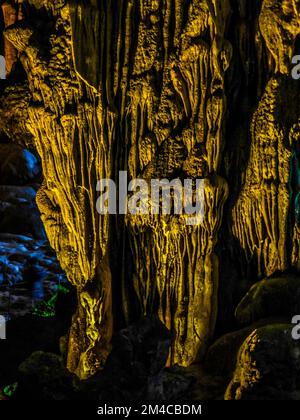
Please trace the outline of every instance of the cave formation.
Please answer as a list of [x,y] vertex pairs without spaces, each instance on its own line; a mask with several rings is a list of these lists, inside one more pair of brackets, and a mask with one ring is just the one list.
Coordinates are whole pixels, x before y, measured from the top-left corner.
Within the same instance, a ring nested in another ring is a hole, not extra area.
[[[13,140],[36,151],[41,158],[44,180],[37,196],[37,202],[48,237],[69,280],[77,289],[77,307],[68,336],[67,368],[82,378],[87,378],[103,367],[109,353],[113,333],[144,315],[156,314],[173,334],[167,365],[187,366],[203,359],[216,331],[220,333],[228,331],[237,303],[252,284],[261,279],[300,268],[299,185],[297,181],[299,146],[299,82],[291,78],[291,62],[299,46],[300,4],[294,0],[79,0],[26,0],[2,4],[5,25],[4,46],[8,76],[0,98],[0,130]],[[99,215],[96,210],[96,181],[107,178],[117,179],[119,171],[127,171],[130,179],[205,179],[205,219],[200,226],[187,226],[181,216]]]

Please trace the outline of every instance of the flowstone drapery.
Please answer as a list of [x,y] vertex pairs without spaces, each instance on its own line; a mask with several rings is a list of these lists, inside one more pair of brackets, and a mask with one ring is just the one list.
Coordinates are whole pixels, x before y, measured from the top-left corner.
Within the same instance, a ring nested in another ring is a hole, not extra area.
[[[218,307],[218,286],[224,275],[218,240],[220,232],[229,234],[221,246],[226,247],[236,239],[239,256],[245,255],[258,277],[299,264],[299,231],[296,205],[291,203],[291,192],[297,203],[297,186],[291,185],[292,157],[296,168],[299,112],[297,96],[298,86],[290,77],[290,64],[299,31],[299,5],[294,1],[266,0],[249,4],[242,0],[142,0],[68,1],[29,0],[22,2],[22,17],[5,30],[5,37],[13,45],[26,74],[25,80],[6,87],[0,103],[1,130],[13,139],[33,146],[41,157],[44,177],[37,199],[48,237],[68,278],[78,291],[78,308],[70,328],[67,366],[81,377],[88,377],[105,364],[113,331],[143,314],[155,313],[174,334],[168,363],[186,366],[203,357],[214,332]],[[118,216],[98,215],[96,208],[96,181],[106,178],[117,179],[119,170],[128,170],[128,179],[204,179],[205,217],[201,225],[187,226],[183,216]],[[246,103],[251,94],[251,68],[255,70],[259,94],[251,106]],[[240,122],[233,105],[239,95],[244,95],[239,111],[247,121]],[[248,24],[246,15],[250,13],[257,25]],[[235,79],[234,72],[238,66],[243,77]]]

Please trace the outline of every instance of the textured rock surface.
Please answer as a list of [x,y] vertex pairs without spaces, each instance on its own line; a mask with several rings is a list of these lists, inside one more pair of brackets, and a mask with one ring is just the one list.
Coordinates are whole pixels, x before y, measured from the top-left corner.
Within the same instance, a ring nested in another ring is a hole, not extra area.
[[114,335],[112,342],[112,349],[103,370],[86,383],[87,389],[94,389],[97,399],[104,400],[112,399],[113,400],[123,399],[128,400],[137,400],[141,398],[153,398],[159,394],[164,398],[173,391],[167,389],[170,383],[164,385],[164,381],[168,375],[174,382],[174,395],[179,395],[189,387],[190,380],[178,375],[178,383],[176,386],[176,375],[163,371],[168,357],[170,342],[170,336],[168,331],[164,325],[156,318],[152,317],[145,317],[138,322],[120,331]]
[[[97,179],[113,177],[116,170],[127,168],[130,177],[171,177],[180,171],[182,176],[205,176],[205,199],[209,215],[204,226],[186,228],[183,217],[160,218],[153,224],[151,220],[136,218],[120,219],[116,232],[122,243],[128,242],[132,249],[134,265],[131,281],[142,314],[157,311],[153,305],[155,294],[159,300],[158,312],[162,321],[175,332],[169,362],[187,365],[202,355],[213,332],[216,315],[216,297],[218,281],[218,259],[214,250],[222,215],[222,208],[228,192],[226,181],[216,173],[220,165],[223,121],[225,110],[224,77],[231,55],[231,45],[223,38],[230,5],[227,1],[209,4],[178,2],[174,10],[169,2],[144,1],[139,4],[129,1],[121,2],[116,9],[111,1],[96,8],[94,3],[80,2],[70,8],[62,2],[43,3],[49,10],[50,20],[44,24],[42,38],[34,21],[21,21],[6,29],[5,36],[17,49],[29,80],[23,91],[30,94],[30,103],[21,109],[28,114],[27,127],[34,139],[34,144],[41,158],[45,180],[37,198],[48,236],[71,282],[77,286],[79,306],[70,334],[69,368],[82,376],[92,374],[105,360],[112,332],[111,281],[108,248],[112,235],[108,217],[96,215],[95,188]],[[125,318],[132,316],[129,307],[127,279],[123,277],[121,289]],[[209,34],[209,42],[197,41],[204,33]],[[178,261],[175,256],[180,248],[186,250]],[[176,31],[171,31],[170,22],[175,19]],[[92,18],[103,25],[90,25]],[[191,254],[195,241],[200,243]],[[138,45],[133,56],[135,38]],[[91,45],[90,49],[83,51],[84,45]],[[104,49],[110,53],[101,58]],[[6,111],[10,101],[5,97]],[[87,39],[79,41],[83,32]],[[174,147],[178,150],[170,160]],[[143,260],[148,261],[148,266],[141,265]],[[202,308],[199,313],[194,311],[195,307]],[[156,265],[155,273],[149,268]],[[112,18],[116,23],[112,31]],[[181,265],[185,258],[189,264]],[[112,160],[113,149],[117,153]],[[116,251],[122,254],[122,247]]]
[[81,382],[73,375],[64,368],[61,357],[55,354],[40,352],[34,353],[19,366],[19,381],[16,399],[31,399],[53,400],[82,399],[106,401],[124,400],[135,401],[139,399],[151,399],[170,400],[185,395],[193,380],[182,372],[164,369],[167,358],[170,343],[169,334],[164,325],[156,318],[145,318],[119,332],[113,337],[112,349],[104,369],[89,379]]
[[[300,32],[298,7],[295,1],[265,0],[262,5],[257,24],[257,36],[267,48],[267,54],[269,62],[267,71],[271,74],[250,122],[250,147],[247,166],[242,176],[242,187],[232,211],[232,229],[247,257],[248,262],[255,261],[255,269],[259,275],[270,275],[278,270],[283,271],[298,263],[298,238],[297,203],[291,205],[290,198],[294,201],[298,194],[298,184],[293,182],[290,177],[293,157],[297,160],[297,152],[299,121],[299,84],[290,76],[291,62],[296,38]],[[293,251],[292,255],[287,251],[292,241],[291,236],[293,236]],[[257,49],[257,54],[261,54],[261,46]]]
[[40,214],[37,208],[35,200],[36,196],[36,191],[31,187],[8,186],[0,185],[0,232],[6,233],[21,234],[25,233],[37,239],[45,239],[46,237],[42,222],[41,221]]
[[291,332],[291,326],[288,324],[278,324],[257,329],[247,338],[241,347],[238,358],[236,370],[234,376],[225,393],[225,399],[230,400],[299,400],[300,396],[300,384],[299,380],[300,360],[300,351],[298,342],[292,339]]
[[1,314],[11,318],[24,315],[30,312],[35,304],[50,297],[56,291],[58,283],[66,283],[66,276],[62,271],[52,250],[50,249],[47,241],[37,241],[32,238],[20,235],[4,234],[0,234],[0,291],[1,295],[0,308]]
[[[13,24],[17,21],[18,17],[18,12],[17,8],[12,5],[10,1],[4,1],[6,2],[1,2],[1,5],[5,26],[8,26]],[[12,44],[7,40],[5,40],[4,45],[5,54],[6,62],[6,71],[7,75],[11,72],[13,65],[16,61],[17,57],[17,53],[16,50]]]
[[[60,316],[54,317],[39,317],[28,313],[24,316],[19,316],[12,319],[7,322],[7,340],[0,340],[0,385],[1,387],[18,381],[20,375],[18,375],[18,366],[35,351],[54,352],[57,356],[59,353],[59,338],[67,333],[71,317],[74,307],[63,300],[62,303],[64,306],[64,316],[62,317],[60,312]],[[57,305],[60,306],[61,304],[58,300]]]
[[[22,143],[34,145],[42,161],[44,182],[36,197],[48,237],[70,281],[78,289],[78,308],[69,333],[68,368],[82,377],[89,377],[105,364],[114,330],[142,315],[156,313],[173,334],[168,363],[186,366],[203,357],[213,336],[218,308],[218,286],[221,293],[228,286],[225,282],[234,266],[238,272],[227,294],[236,296],[252,282],[281,270],[299,269],[299,182],[298,177],[299,83],[290,77],[290,65],[299,32],[299,4],[293,0],[265,0],[261,2],[238,0],[121,0],[68,2],[63,0],[28,0],[23,7],[22,18],[6,28],[5,37],[16,49],[26,75],[26,81],[7,87],[1,99],[1,130]],[[206,215],[203,224],[187,227],[183,216],[161,216],[154,218],[140,215],[114,218],[96,213],[96,181],[103,178],[116,178],[119,170],[127,170],[130,178],[204,178]],[[228,262],[219,258],[221,248],[225,248]],[[233,315],[235,302],[230,301],[229,317]]]
[[30,151],[12,143],[1,143],[4,139],[0,138],[0,291],[1,295],[0,304],[0,313],[10,319],[25,315],[31,312],[37,303],[47,299],[56,292],[58,283],[66,283],[66,277],[59,265],[55,254],[50,248],[36,203],[36,192],[39,187],[41,172],[39,161]]
[[236,310],[236,317],[240,324],[248,324],[256,321],[260,319],[272,316],[285,316],[290,319],[296,314],[300,313],[300,277],[296,276],[289,275],[276,278],[266,279],[254,284],[246,295],[239,304]]
[[54,354],[37,351],[22,363],[19,368],[20,376],[16,398],[23,400],[42,400],[46,401],[53,400],[69,400],[74,399],[75,393],[73,389],[73,378],[63,365],[61,358]]
[[30,181],[33,182],[40,173],[41,171],[39,163],[36,157],[28,150],[24,149],[19,146],[12,144],[0,144],[0,181],[1,185],[24,185]]
[[266,318],[268,319],[263,319],[242,329],[231,332],[224,335],[214,342],[209,348],[207,352],[204,365],[207,371],[213,376],[217,375],[227,379],[231,379],[236,367],[239,351],[246,338],[255,330],[264,326],[271,326],[272,324],[285,323],[289,322],[291,318]]

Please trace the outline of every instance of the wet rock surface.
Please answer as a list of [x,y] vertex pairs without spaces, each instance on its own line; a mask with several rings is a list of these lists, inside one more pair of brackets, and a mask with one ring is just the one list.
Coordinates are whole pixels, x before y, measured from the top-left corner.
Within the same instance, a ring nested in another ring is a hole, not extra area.
[[58,284],[66,284],[66,278],[57,261],[55,253],[50,249],[47,241],[43,240],[38,241],[30,237],[22,235],[4,234],[0,234],[0,291],[1,295],[0,306],[0,312],[10,318],[24,315],[32,310],[32,309],[37,302],[49,298],[56,290]]
[[37,303],[50,297],[57,290],[57,285],[66,282],[66,277],[59,265],[54,251],[50,248],[36,203],[36,193],[40,185],[41,169],[39,159],[28,150],[12,143],[4,143],[0,141],[0,292],[1,296],[0,303],[0,313],[10,319],[30,313]]
[[37,190],[41,181],[41,167],[38,158],[28,150],[12,143],[6,144],[2,144],[0,139],[0,233],[9,233],[29,235],[37,239],[46,239],[44,228],[40,218],[40,215],[35,202]]

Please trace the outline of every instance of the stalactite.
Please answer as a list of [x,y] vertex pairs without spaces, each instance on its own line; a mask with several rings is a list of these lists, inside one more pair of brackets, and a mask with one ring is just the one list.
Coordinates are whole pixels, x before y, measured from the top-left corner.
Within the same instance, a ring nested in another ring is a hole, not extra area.
[[[17,22],[18,18],[18,14],[17,7],[9,2],[4,2],[1,7],[2,7],[2,10],[4,21],[5,28]],[[9,75],[13,66],[17,59],[17,51],[16,49],[10,41],[6,39],[4,42],[4,52],[6,63],[6,74]]]
[[[174,177],[177,170],[182,170],[186,177],[205,177],[205,192],[206,212],[204,226],[187,228],[179,217],[162,218],[155,222],[151,218],[142,222],[134,216],[127,219],[127,224],[134,233],[131,239],[135,263],[134,284],[143,313],[150,313],[156,292],[159,296],[159,317],[174,332],[175,336],[170,355],[170,363],[188,365],[203,356],[214,329],[217,303],[218,273],[218,257],[214,254],[223,208],[228,192],[226,181],[216,174],[220,164],[223,137],[222,130],[226,104],[224,88],[224,75],[231,57],[231,46],[224,38],[225,23],[230,11],[229,2],[214,2],[211,9],[205,6],[205,2],[197,2],[189,4],[187,22],[183,30],[182,41],[173,54],[165,55],[164,74],[161,93],[156,106],[151,104],[150,98],[155,90],[144,76],[139,87],[134,81],[130,113],[132,132],[129,166],[132,177],[151,178]],[[137,169],[145,166],[136,150],[136,145],[144,145],[144,137],[151,138],[159,146],[145,169],[138,173]],[[153,58],[148,61],[147,70],[154,69],[154,57],[157,53],[158,34],[153,38],[151,30],[143,33],[144,39],[153,42]],[[148,49],[146,41],[138,41],[136,59],[139,64],[144,51]],[[162,33],[162,37],[165,53],[169,48],[169,38]],[[202,36],[208,29],[211,34],[210,45]],[[224,19],[217,20],[214,7],[218,9]],[[183,130],[179,128],[184,121],[186,126]],[[164,19],[170,19],[167,11]],[[174,132],[177,137],[171,139]],[[148,126],[153,121],[153,128]],[[149,131],[154,133],[147,137]],[[166,2],[166,10],[170,5]]]
[[[133,284],[143,314],[156,311],[151,303],[157,294],[159,301],[158,313],[162,321],[175,332],[169,362],[187,365],[203,355],[213,332],[217,309],[218,258],[214,251],[222,218],[222,209],[228,193],[226,181],[217,175],[222,147],[222,127],[226,107],[224,76],[231,55],[228,41],[224,41],[225,22],[230,11],[228,2],[212,2],[209,7],[203,2],[178,2],[174,9],[169,1],[143,1],[138,2],[124,1],[119,10],[113,10],[112,1],[95,10],[95,5],[80,3],[70,8],[62,2],[43,3],[50,11],[55,22],[55,32],[49,32],[50,50],[46,56],[35,29],[25,22],[6,29],[6,38],[18,49],[28,80],[32,100],[28,107],[27,125],[43,163],[44,183],[36,197],[50,242],[70,280],[78,289],[78,311],[74,317],[69,339],[68,367],[84,378],[103,365],[112,333],[111,280],[108,246],[111,240],[108,216],[97,216],[95,205],[95,188],[97,179],[110,178],[119,164],[113,160],[112,150],[116,140],[116,125],[123,127],[121,150],[128,151],[129,178],[172,177],[177,170],[192,178],[205,177],[206,216],[203,226],[187,227],[182,216],[160,217],[154,222],[147,219],[140,221],[130,216],[126,217],[127,234],[133,250],[134,262]],[[88,34],[91,18],[94,23],[92,35],[86,35],[91,49],[85,52],[83,43],[76,44],[78,31]],[[121,25],[112,33],[112,18]],[[183,19],[183,12],[178,6],[186,7],[187,23]],[[140,24],[134,29],[133,11]],[[125,36],[123,40],[118,35],[125,25]],[[216,19],[217,10],[222,12],[223,19]],[[209,42],[203,38],[207,31],[211,34]],[[100,60],[90,61],[96,55]],[[121,63],[114,59],[121,56]]]
[[[103,365],[108,351],[112,329],[110,272],[107,260],[107,244],[109,240],[109,228],[107,218],[99,216],[95,211],[96,193],[95,188],[97,179],[111,177],[113,129],[115,117],[109,110],[104,110],[100,99],[90,88],[83,85],[77,77],[72,65],[71,30],[68,6],[57,4],[54,11],[57,32],[50,34],[50,60],[46,59],[43,53],[44,46],[39,44],[34,28],[21,24],[7,29],[6,36],[19,51],[22,64],[28,75],[29,88],[32,95],[32,100],[28,107],[28,115],[27,128],[33,136],[35,147],[41,158],[43,166],[44,182],[37,195],[37,201],[50,243],[56,251],[62,267],[66,272],[70,281],[78,288],[78,299],[79,307],[74,319],[70,334],[70,350],[68,358],[68,367],[82,376],[90,375]],[[95,348],[100,339],[102,350],[98,356],[95,352]]]
[[[263,2],[259,20],[260,32],[275,63],[275,73],[268,82],[257,108],[253,115],[251,126],[251,144],[249,160],[245,175],[245,180],[241,192],[233,209],[233,232],[240,242],[241,247],[245,250],[249,261],[254,257],[257,262],[257,268],[259,276],[270,275],[278,271],[283,271],[289,268],[291,264],[295,265],[298,257],[294,256],[292,261],[291,256],[286,253],[290,242],[289,222],[290,202],[290,182],[289,177],[292,154],[292,148],[294,128],[299,118],[299,102],[297,98],[297,85],[289,74],[294,42],[300,31],[298,13],[294,2],[267,1]],[[293,105],[288,113],[285,109],[288,105],[286,101],[287,96]],[[294,231],[294,238],[298,229],[296,224]],[[293,247],[297,247],[295,238]]]
[[[50,242],[78,295],[78,307],[69,333],[68,368],[82,377],[88,377],[104,365],[110,346],[111,337],[117,325],[143,314],[157,314],[174,335],[168,363],[186,366],[203,357],[214,332],[218,307],[218,287],[222,279],[220,252],[218,246],[219,234],[228,229],[230,247],[234,238],[238,244],[238,258],[244,253],[259,277],[299,265],[298,185],[291,184],[291,164],[296,169],[299,117],[298,85],[289,75],[291,58],[299,31],[299,12],[295,1],[264,0],[261,5],[248,6],[256,20],[250,29],[245,1],[213,0],[109,0],[101,2],[89,0],[75,2],[27,0],[27,13],[43,14],[43,35],[39,21],[24,19],[5,29],[5,37],[16,48],[27,77],[26,84],[6,88],[7,96],[1,99],[0,112],[6,119],[0,128],[16,140],[32,142],[42,160],[44,179],[37,200]],[[204,222],[194,226],[188,226],[184,215],[129,215],[113,218],[96,212],[97,180],[115,178],[120,170],[128,170],[128,181],[137,177],[150,183],[151,179],[204,179]],[[236,128],[232,107],[236,90],[241,97],[241,115],[249,119]],[[233,9],[238,11],[239,24],[234,37],[229,30]],[[238,60],[245,79],[233,80],[233,70]],[[254,77],[250,71],[255,63],[258,81],[255,92],[251,92]],[[229,216],[222,214],[225,204],[230,208]],[[122,309],[112,300],[115,295],[123,305]],[[138,315],[131,307],[138,302]],[[249,96],[259,96],[250,104]],[[225,131],[229,126],[238,132]],[[242,148],[249,150],[248,157]]]

